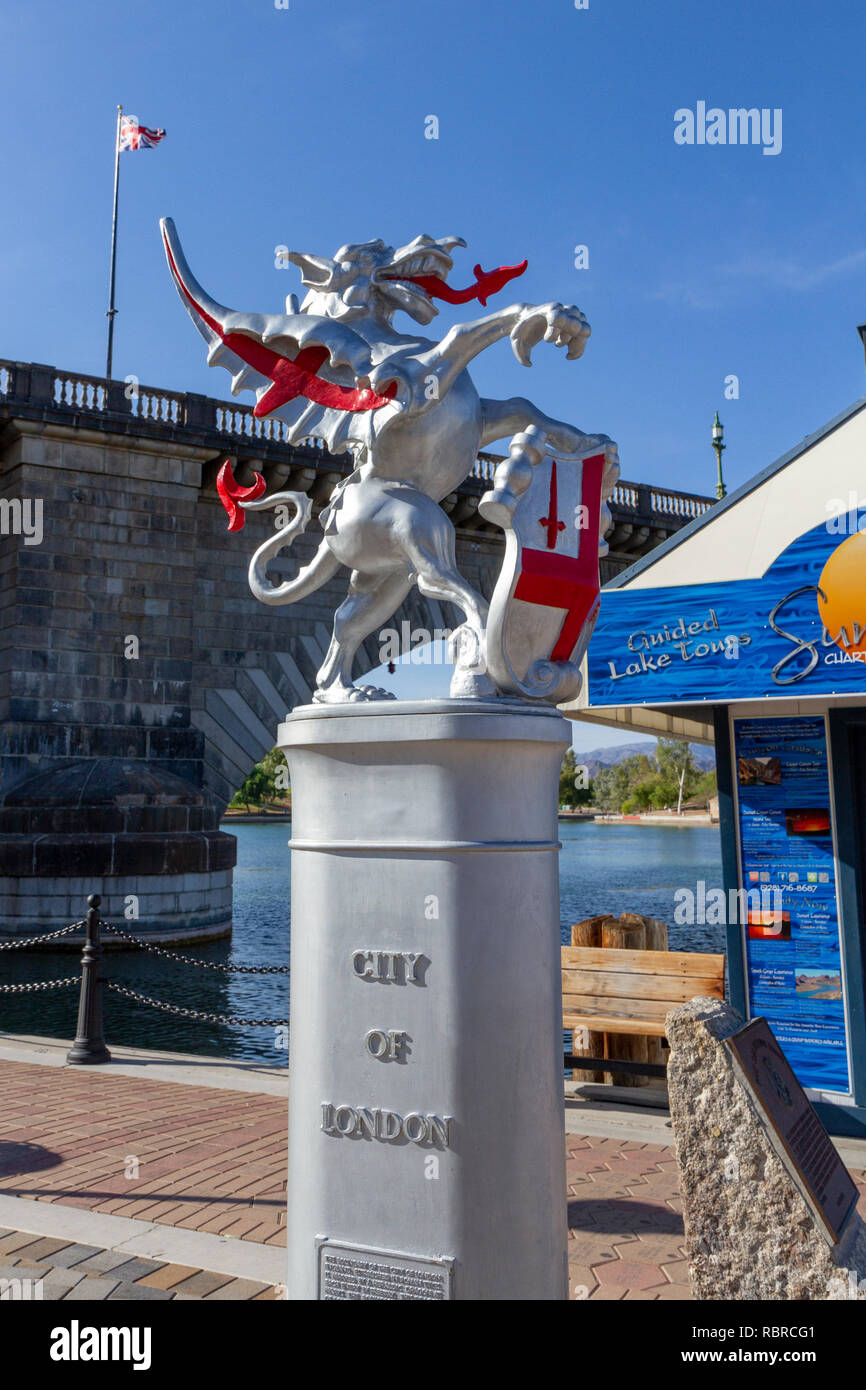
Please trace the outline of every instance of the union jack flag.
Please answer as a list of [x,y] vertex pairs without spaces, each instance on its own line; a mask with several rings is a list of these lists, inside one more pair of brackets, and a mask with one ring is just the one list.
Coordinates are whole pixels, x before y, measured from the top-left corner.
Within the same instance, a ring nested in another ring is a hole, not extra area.
[[119,151],[153,148],[165,137],[166,131],[160,128],[156,129],[150,128],[141,124],[136,116],[122,116],[121,121],[119,139]]

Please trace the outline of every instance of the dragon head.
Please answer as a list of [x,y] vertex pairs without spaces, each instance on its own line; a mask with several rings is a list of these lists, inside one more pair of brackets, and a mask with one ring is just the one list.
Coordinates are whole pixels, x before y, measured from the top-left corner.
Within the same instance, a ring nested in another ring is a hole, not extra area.
[[453,266],[451,249],[467,245],[462,238],[452,236],[435,239],[424,233],[405,245],[396,249],[379,240],[342,246],[331,259],[298,252],[288,252],[288,259],[299,267],[308,292],[300,311],[346,321],[369,315],[388,323],[400,308],[424,326],[437,315],[436,298],[457,305],[478,298],[482,304],[508,281],[526,270],[527,261],[513,267],[503,267],[485,274],[479,265],[475,267],[476,283],[463,291],[452,290],[446,279]]

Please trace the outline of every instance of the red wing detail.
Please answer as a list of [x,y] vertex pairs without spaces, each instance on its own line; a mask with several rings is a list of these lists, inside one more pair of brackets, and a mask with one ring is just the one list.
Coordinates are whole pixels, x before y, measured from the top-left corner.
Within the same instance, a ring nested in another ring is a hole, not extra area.
[[218,322],[199,305],[184,283],[164,234],[166,253],[174,276],[185,298],[197,314],[234,354],[273,383],[257,403],[253,412],[256,417],[265,416],[300,395],[324,407],[346,412],[360,412],[378,409],[390,403],[396,395],[397,383],[393,381],[382,395],[368,389],[349,388],[320,379],[316,373],[330,355],[326,347],[311,347],[300,350],[292,361],[243,333],[224,331]]
[[266,491],[266,483],[262,475],[255,473],[255,483],[248,488],[241,487],[235,481],[230,461],[226,459],[217,476],[216,483],[217,492],[229,517],[228,531],[233,532],[242,529],[245,523],[245,514],[239,503],[258,499]]

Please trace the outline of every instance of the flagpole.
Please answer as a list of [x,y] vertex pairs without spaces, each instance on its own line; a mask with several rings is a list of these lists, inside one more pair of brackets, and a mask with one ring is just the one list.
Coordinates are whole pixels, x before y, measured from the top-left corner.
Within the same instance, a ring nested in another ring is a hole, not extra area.
[[117,122],[115,144],[115,159],[113,205],[109,293],[107,353],[106,379],[110,381],[112,372],[114,317],[117,311],[115,307],[115,286],[119,175],[120,131],[122,111],[122,105],[117,106]]

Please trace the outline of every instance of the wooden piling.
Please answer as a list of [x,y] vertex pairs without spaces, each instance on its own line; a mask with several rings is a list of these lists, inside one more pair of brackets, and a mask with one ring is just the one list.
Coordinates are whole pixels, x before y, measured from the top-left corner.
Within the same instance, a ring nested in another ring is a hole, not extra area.
[[[647,933],[644,918],[638,914],[627,913],[617,917],[609,916],[603,920],[601,932],[601,946],[605,949],[643,950],[647,948]],[[604,1055],[620,1061],[648,1062],[648,1039],[643,1035],[607,1033],[605,1037],[606,1049]],[[604,1079],[608,1084],[631,1087],[646,1086],[649,1078],[638,1075],[605,1072]]]
[[[582,1028],[573,1030],[572,1054],[576,1056],[601,1057],[605,1056],[605,1034]],[[590,947],[601,947],[601,925],[608,917],[603,914],[582,921],[572,926],[571,935],[571,946]],[[604,1073],[600,1071],[589,1072],[572,1070],[572,1078],[577,1081],[602,1083],[604,1079]]]

